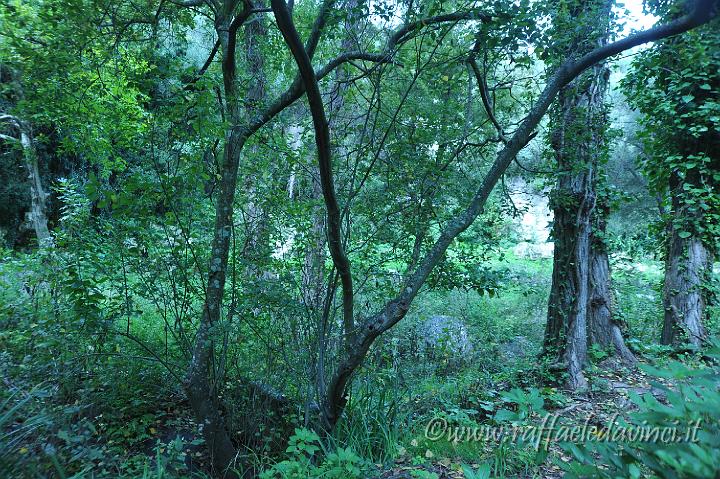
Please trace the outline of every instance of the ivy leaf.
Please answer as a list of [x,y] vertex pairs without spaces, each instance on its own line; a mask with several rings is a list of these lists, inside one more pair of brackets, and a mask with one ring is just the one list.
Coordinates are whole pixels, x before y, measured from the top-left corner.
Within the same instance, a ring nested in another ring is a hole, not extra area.
[[681,97],[684,102],[687,103],[692,102],[690,101],[694,100],[694,96],[692,95],[684,95]]
[[683,239],[686,239],[690,237],[691,235],[691,233],[686,231],[680,231],[678,234],[679,237]]
[[711,86],[707,83],[701,84],[699,88],[703,90],[711,90]]

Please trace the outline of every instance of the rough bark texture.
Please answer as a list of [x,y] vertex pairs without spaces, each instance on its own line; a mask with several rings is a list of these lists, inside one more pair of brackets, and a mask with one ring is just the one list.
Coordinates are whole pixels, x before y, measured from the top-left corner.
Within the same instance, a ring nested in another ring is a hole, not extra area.
[[689,344],[696,348],[700,347],[706,338],[706,332],[702,322],[705,309],[705,295],[702,289],[711,272],[713,263],[712,255],[700,239],[695,236],[684,238],[680,237],[677,228],[673,228],[669,242],[668,258],[666,264],[664,291],[664,302],[665,314],[661,340],[662,344],[679,346]]
[[37,153],[29,127],[22,125],[20,128],[20,140],[22,147],[25,164],[28,171],[30,185],[31,199],[31,210],[28,214],[28,219],[33,226],[40,248],[52,245],[52,238],[48,228],[47,209],[47,200],[48,194],[44,191],[41,180],[39,169]]
[[594,215],[592,227],[589,267],[589,298],[587,318],[588,323],[589,345],[598,345],[604,349],[612,348],[617,356],[627,363],[632,364],[636,362],[636,358],[626,345],[623,336],[621,324],[615,319],[611,275],[607,249],[603,239],[606,229],[606,221],[608,209],[603,200],[598,199]]
[[[558,97],[557,107],[553,113],[553,128],[551,142],[559,173],[551,201],[554,215],[553,238],[555,242],[552,283],[548,307],[548,317],[545,340],[545,349],[565,363],[568,373],[568,384],[571,389],[586,389],[587,383],[582,371],[587,360],[588,338],[588,307],[590,299],[591,224],[596,204],[598,157],[605,149],[605,131],[607,122],[604,103],[608,72],[603,64],[598,64],[562,90]],[[588,0],[577,3],[574,15],[582,18],[587,27],[574,32],[568,42],[570,50],[564,54],[572,56],[586,53],[596,44],[604,45],[608,34],[610,2]]]
[[[190,403],[199,421],[203,426],[203,435],[209,449],[215,474],[231,477],[237,476],[230,469],[235,463],[237,453],[230,436],[218,397],[212,359],[213,353],[213,327],[220,322],[232,231],[233,209],[240,153],[248,136],[247,130],[234,127],[226,129],[224,141],[220,189],[216,202],[216,214],[205,302],[191,362],[185,381],[185,388]],[[238,26],[231,15],[234,9],[227,5],[229,12],[219,13],[216,22],[216,30],[220,39],[226,112],[230,125],[240,125],[244,123],[241,100],[236,78],[235,49]]]
[[[554,217],[553,230],[554,250],[552,283],[548,308],[548,318],[545,337],[545,349],[565,361],[569,376],[569,386],[573,389],[583,389],[588,385],[582,371],[587,359],[587,307],[589,296],[590,219],[595,203],[595,193],[593,187],[595,171],[591,161],[581,165],[573,164],[576,158],[588,159],[590,145],[576,142],[573,138],[566,138],[565,125],[574,120],[572,111],[583,97],[561,93],[560,103],[564,118],[554,133],[553,146],[558,166],[561,170],[572,168],[571,172],[561,175],[556,185],[552,201]],[[579,171],[574,170],[580,166]]]

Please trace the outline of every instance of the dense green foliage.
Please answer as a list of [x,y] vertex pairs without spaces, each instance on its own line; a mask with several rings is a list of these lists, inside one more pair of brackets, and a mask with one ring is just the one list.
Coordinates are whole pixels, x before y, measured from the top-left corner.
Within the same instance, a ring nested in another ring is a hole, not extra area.
[[[0,0],[0,478],[172,478],[226,476],[271,479],[397,477],[554,477],[571,452],[577,462],[567,470],[603,477],[711,477],[717,473],[717,354],[712,350],[659,345],[665,268],[659,261],[670,216],[681,238],[700,236],[711,251],[720,237],[720,75],[718,21],[644,47],[621,82],[624,95],[606,101],[608,115],[623,116],[627,102],[636,109],[632,130],[598,128],[602,146],[591,154],[602,180],[599,195],[613,226],[602,240],[611,252],[613,314],[634,354],[667,380],[659,403],[636,367],[619,362],[610,348],[592,347],[585,366],[589,389],[583,397],[566,388],[567,372],[542,351],[553,265],[547,187],[567,172],[548,158],[547,131],[564,122],[557,113],[548,124],[539,108],[560,67],[573,59],[571,39],[584,38],[583,52],[615,38],[592,27],[595,9],[576,16],[584,2],[389,2],[310,0],[294,3],[291,16],[316,75],[330,132],[330,164],[323,164],[318,132],[287,34],[274,21],[285,2],[217,0]],[[698,442],[673,449],[650,444],[588,449],[579,444],[537,448],[529,441],[465,441],[428,437],[427,426],[439,418],[454,427],[524,427],[539,423],[544,414],[627,412],[627,421],[708,423]],[[720,313],[711,259],[702,312],[708,338],[720,334]],[[631,407],[616,385],[620,378],[640,393]],[[37,219],[47,222],[53,241],[38,242]],[[233,460],[217,465],[224,433]],[[351,317],[347,317],[345,272],[352,278]],[[339,237],[332,233],[332,196],[338,204]],[[587,131],[575,128],[573,140],[580,148],[589,141]],[[648,5],[668,21],[677,7]],[[638,129],[640,158],[619,147],[634,142]],[[349,266],[346,272],[333,249],[339,244]],[[588,467],[598,456],[608,468]],[[672,216],[679,202],[689,214]]]
[[[634,62],[632,71],[623,82],[629,100],[643,115],[640,121],[642,128],[640,135],[646,152],[642,164],[653,191],[666,197],[669,192],[688,213],[672,217],[681,236],[700,235],[710,248],[716,248],[720,234],[720,154],[720,136],[717,131],[720,120],[720,51],[717,47],[720,37],[717,29],[709,26],[642,53]],[[669,197],[664,200],[669,203]]]

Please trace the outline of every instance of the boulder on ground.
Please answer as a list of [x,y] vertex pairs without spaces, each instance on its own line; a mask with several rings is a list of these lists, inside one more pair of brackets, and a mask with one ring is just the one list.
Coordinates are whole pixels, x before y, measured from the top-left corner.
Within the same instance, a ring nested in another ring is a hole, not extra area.
[[469,338],[467,327],[461,320],[449,316],[435,315],[422,322],[418,328],[419,340],[421,344],[421,348],[426,352],[434,352],[438,350],[446,352],[452,352],[451,356],[464,356],[472,351],[472,345]]
[[499,345],[499,352],[502,357],[508,360],[514,360],[527,357],[530,353],[532,348],[532,344],[525,336],[516,336],[511,340]]

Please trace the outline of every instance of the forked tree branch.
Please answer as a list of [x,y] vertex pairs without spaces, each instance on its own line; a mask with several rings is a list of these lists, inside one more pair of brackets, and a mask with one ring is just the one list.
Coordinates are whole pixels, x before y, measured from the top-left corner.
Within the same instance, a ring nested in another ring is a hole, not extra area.
[[[399,64],[392,58],[400,46],[412,38],[412,33],[428,25],[476,19],[484,21],[490,21],[492,16],[473,10],[440,15],[415,21],[400,27],[389,37],[382,52],[378,53],[369,53],[360,51],[344,53],[331,60],[323,67],[315,71],[315,77],[319,81],[341,65],[356,60],[362,60],[380,63],[388,63]],[[245,132],[247,136],[252,135],[281,112],[301,97],[305,92],[305,87],[299,76],[294,79],[292,84],[252,122],[248,125]],[[311,54],[317,46],[322,27],[326,20],[318,18],[314,24],[312,32],[305,46],[308,56],[312,58]],[[334,0],[325,0],[318,17],[329,14],[327,8],[331,7]]]
[[[331,151],[329,128],[319,87],[317,78],[312,66],[308,50],[303,45],[284,0],[271,0],[271,5],[280,31],[294,58],[307,95],[308,101],[314,124],[321,187],[327,215],[328,226],[327,230],[328,244],[332,259],[341,281],[344,323],[350,325],[354,324],[353,307],[353,294],[352,277],[350,263],[344,250],[340,208],[338,203],[333,179]],[[326,0],[327,5],[333,0]]]

